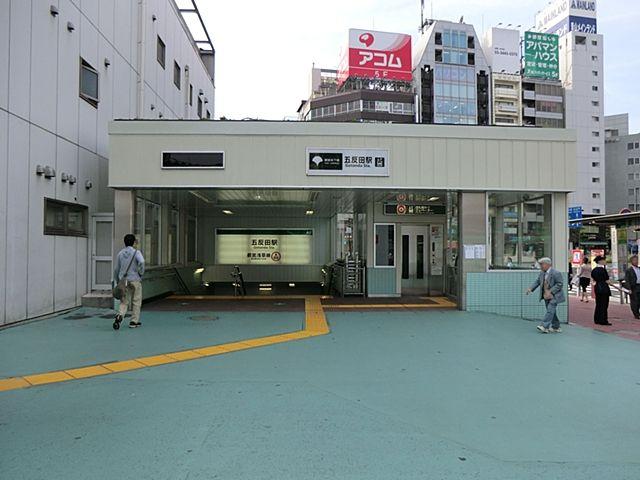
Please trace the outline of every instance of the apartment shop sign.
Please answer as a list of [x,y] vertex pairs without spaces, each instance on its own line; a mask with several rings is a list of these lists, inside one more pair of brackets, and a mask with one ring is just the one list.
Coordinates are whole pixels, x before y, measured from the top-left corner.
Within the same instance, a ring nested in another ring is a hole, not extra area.
[[321,175],[344,176],[389,176],[389,151],[380,149],[333,148],[319,147],[321,148],[306,148],[306,172],[308,176]]
[[553,79],[559,79],[558,35],[548,34],[532,32],[525,32],[524,46],[525,60],[524,76],[531,77]]

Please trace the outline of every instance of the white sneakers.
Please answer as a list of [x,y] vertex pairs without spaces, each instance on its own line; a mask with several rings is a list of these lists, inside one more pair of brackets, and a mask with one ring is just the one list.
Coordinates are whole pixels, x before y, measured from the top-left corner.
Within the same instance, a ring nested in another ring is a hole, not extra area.
[[548,329],[546,328],[542,325],[538,325],[536,328],[542,333],[562,333],[562,331],[560,327],[556,328],[552,328]]

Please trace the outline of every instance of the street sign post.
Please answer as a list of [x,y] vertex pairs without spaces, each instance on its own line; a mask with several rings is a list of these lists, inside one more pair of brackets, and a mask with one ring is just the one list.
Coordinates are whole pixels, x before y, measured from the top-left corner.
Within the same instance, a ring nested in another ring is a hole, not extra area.
[[569,207],[568,212],[568,216],[570,223],[570,228],[578,228],[582,227],[582,222],[575,222],[575,220],[581,220],[583,217],[583,210],[581,206],[576,206],[574,207]]

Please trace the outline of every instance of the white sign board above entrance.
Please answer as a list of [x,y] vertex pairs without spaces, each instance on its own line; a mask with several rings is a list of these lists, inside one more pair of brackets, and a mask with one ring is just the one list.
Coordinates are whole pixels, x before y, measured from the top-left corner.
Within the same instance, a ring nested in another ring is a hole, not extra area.
[[229,264],[286,265],[306,265],[311,263],[312,255],[312,248],[313,230],[309,229],[216,229],[215,245],[216,263],[221,264]]
[[324,147],[312,148],[306,148],[306,173],[310,176],[318,175],[345,176],[389,176],[389,151],[380,149],[336,148],[328,148]]

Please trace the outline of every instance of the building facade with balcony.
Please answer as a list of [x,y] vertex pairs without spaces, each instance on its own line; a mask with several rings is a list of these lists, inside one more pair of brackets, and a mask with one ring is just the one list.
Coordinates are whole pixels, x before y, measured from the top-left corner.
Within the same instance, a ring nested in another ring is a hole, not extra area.
[[514,126],[518,126],[522,125],[522,83],[520,75],[499,73],[491,73],[491,97],[492,101],[491,116],[493,125]]
[[565,128],[565,116],[564,89],[560,81],[525,77],[522,80],[522,117],[523,125],[552,128]]

